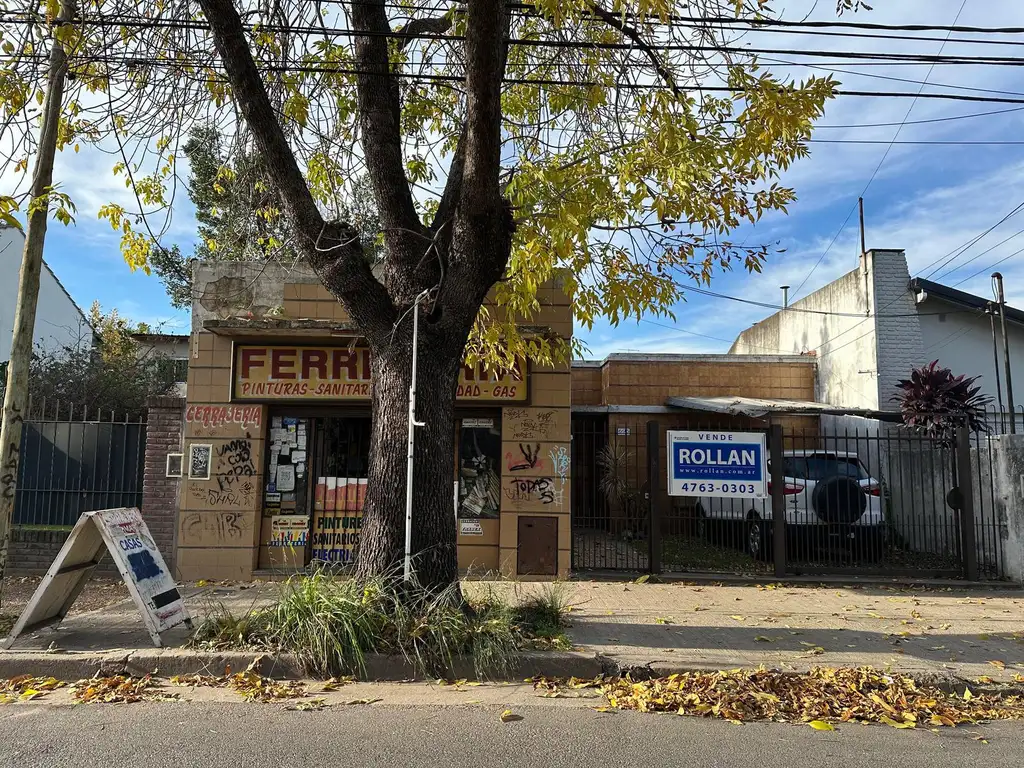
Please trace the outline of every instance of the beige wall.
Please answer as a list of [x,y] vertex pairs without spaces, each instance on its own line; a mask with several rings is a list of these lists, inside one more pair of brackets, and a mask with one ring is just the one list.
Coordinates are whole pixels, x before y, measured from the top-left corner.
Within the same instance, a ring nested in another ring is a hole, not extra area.
[[[213,446],[212,476],[209,481],[183,480],[178,535],[178,578],[248,580],[258,567],[284,568],[302,566],[300,552],[265,546],[270,539],[270,515],[262,514],[264,455],[270,403],[230,403],[231,337],[207,332],[203,323],[208,319],[298,320],[349,320],[342,307],[308,270],[273,265],[221,264],[198,265],[194,273],[195,292],[185,427],[186,461],[191,443]],[[569,367],[529,367],[530,403],[494,409],[503,429],[503,454],[516,455],[520,444],[541,444],[540,459],[530,470],[508,471],[503,458],[502,503],[499,520],[481,520],[483,536],[459,536],[459,568],[476,573],[500,571],[504,576],[517,577],[518,519],[533,514],[558,518],[557,575],[567,577],[570,562],[569,541],[570,478],[568,473],[570,380]],[[572,332],[571,310],[563,290],[555,281],[540,287],[541,310],[526,323],[544,326],[567,338]],[[280,329],[257,337],[236,336],[238,341],[324,341],[324,333],[304,337]],[[253,475],[237,475],[236,462],[247,456]]]

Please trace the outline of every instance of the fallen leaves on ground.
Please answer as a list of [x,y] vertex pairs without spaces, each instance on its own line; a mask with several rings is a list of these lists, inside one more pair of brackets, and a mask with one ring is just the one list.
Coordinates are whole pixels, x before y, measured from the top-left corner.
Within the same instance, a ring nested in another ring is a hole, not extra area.
[[961,724],[1004,719],[1024,719],[1024,700],[1021,696],[977,695],[967,690],[962,697],[916,683],[910,678],[869,668],[816,668],[806,675],[765,670],[678,674],[659,679],[635,682],[627,677],[606,682],[601,688],[612,707],[647,712],[666,712],[744,721],[765,720],[788,722],[876,722],[909,729],[921,724],[950,727]]
[[524,718],[520,715],[516,714],[510,709],[505,709],[500,715],[500,720],[503,722],[513,722],[522,720]]
[[174,676],[170,680],[172,684],[189,687],[202,687],[229,688],[240,694],[244,700],[266,702],[277,700],[299,698],[306,695],[305,685],[295,681],[279,681],[262,676],[250,669],[242,672],[219,677],[215,676],[195,675]]
[[165,701],[178,699],[177,694],[168,693],[162,689],[159,682],[150,675],[135,677],[120,675],[115,675],[78,681],[71,686],[72,697],[74,701],[82,703],[134,703],[144,701]]
[[310,700],[298,702],[292,705],[285,707],[285,709],[292,711],[320,711],[330,706],[325,701],[323,698],[315,698]]
[[346,676],[344,677],[333,677],[325,681],[321,689],[322,692],[330,692],[338,690],[342,687],[353,683],[354,681],[351,676]]
[[563,678],[549,678],[545,677],[527,678],[525,682],[533,682],[535,690],[542,692],[541,696],[547,698],[588,698],[599,694],[597,690],[606,682],[602,675],[596,678],[583,678],[571,677],[567,679]]
[[43,696],[48,692],[65,686],[67,684],[52,677],[35,677],[28,675],[22,675],[13,678],[0,680],[0,704],[9,703],[16,701],[29,701]]

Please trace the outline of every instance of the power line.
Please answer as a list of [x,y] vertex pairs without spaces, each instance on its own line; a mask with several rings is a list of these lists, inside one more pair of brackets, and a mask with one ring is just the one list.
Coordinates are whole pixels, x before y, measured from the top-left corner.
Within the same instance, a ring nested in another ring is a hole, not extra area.
[[[934,69],[934,63],[929,68],[923,80],[902,121],[897,127],[892,139],[874,170],[840,228],[827,247],[793,294],[795,298],[823,261],[848,224],[859,204],[860,199],[863,199],[891,151],[894,144],[906,124]],[[966,5],[967,0],[963,0],[953,23],[954,27]],[[945,40],[937,53],[941,54],[945,44]],[[947,32],[947,39],[951,34]]]
[[965,278],[955,283],[953,287],[956,287],[990,270],[1014,257],[1024,253],[1024,248],[1023,248],[998,260]]
[[941,261],[942,262],[924,277],[929,278],[961,255],[1003,223],[1019,213],[1024,207],[1024,202],[1022,202],[1013,209],[994,224],[981,233],[960,246],[947,253],[925,266],[921,271],[931,268],[932,266]]
[[987,249],[974,256],[961,264],[951,268],[942,275],[937,276],[935,279],[940,280],[951,275],[956,271],[962,269],[979,258],[1024,233],[1024,228]]
[[1024,145],[1024,140],[904,140],[896,141],[874,140],[838,139],[811,139],[806,140],[811,143],[844,144],[877,145],[881,144],[892,145],[943,145],[966,146],[1003,146]]
[[[906,121],[905,125],[914,125],[936,123],[991,116],[1018,112],[1024,110],[1024,106],[1005,109],[995,110],[983,112]],[[885,127],[895,127],[901,123],[895,122],[885,123],[851,124],[844,125],[830,124],[815,124],[814,129],[851,129]]]

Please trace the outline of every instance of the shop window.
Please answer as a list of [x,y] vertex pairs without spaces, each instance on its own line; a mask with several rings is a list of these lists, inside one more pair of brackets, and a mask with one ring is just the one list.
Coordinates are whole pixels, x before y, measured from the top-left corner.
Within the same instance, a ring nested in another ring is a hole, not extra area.
[[309,471],[308,452],[309,428],[308,419],[289,417],[273,416],[271,422],[267,460],[265,499],[265,509],[271,514],[307,514],[308,507]]
[[501,434],[495,418],[481,419],[462,419],[458,449],[458,515],[460,519],[499,518],[501,493],[500,480]]

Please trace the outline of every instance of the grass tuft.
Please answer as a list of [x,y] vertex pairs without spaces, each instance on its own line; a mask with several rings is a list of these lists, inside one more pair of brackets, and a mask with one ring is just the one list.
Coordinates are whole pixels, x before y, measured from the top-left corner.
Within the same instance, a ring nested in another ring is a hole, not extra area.
[[556,585],[520,603],[510,604],[490,592],[482,599],[467,604],[457,583],[436,592],[406,586],[390,578],[361,583],[351,580],[337,580],[322,572],[288,581],[276,604],[254,608],[240,617],[221,610],[202,623],[193,636],[192,645],[217,649],[242,648],[295,653],[308,674],[325,677],[364,673],[368,654],[400,655],[424,675],[450,677],[458,657],[472,656],[476,674],[481,677],[510,671],[522,649],[570,647],[564,635],[564,614],[570,609],[565,589]]

